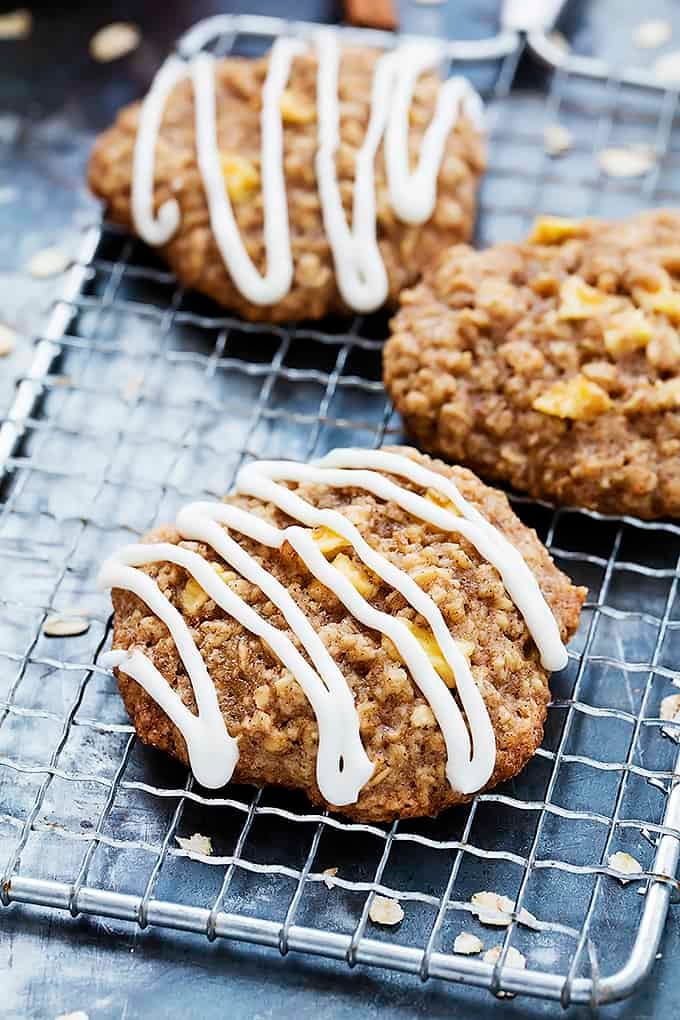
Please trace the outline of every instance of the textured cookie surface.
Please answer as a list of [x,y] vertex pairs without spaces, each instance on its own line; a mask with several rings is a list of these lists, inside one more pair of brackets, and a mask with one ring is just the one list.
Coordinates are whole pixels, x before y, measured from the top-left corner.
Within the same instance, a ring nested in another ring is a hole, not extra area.
[[[154,201],[156,211],[167,199],[176,198],[182,215],[178,231],[161,251],[180,281],[249,319],[268,321],[318,317],[344,309],[335,280],[334,265],[323,224],[315,171],[315,155],[318,144],[316,108],[316,57],[312,54],[296,57],[281,106],[284,132],[284,165],[295,279],[288,295],[273,306],[253,305],[236,290],[214,240],[196,155],[193,88],[187,79],[178,85],[168,99],[156,150]],[[446,246],[470,237],[474,215],[477,180],[484,166],[483,142],[469,119],[463,114],[448,137],[439,174],[437,203],[429,221],[420,227],[399,222],[389,204],[382,145],[376,158],[375,179],[378,239],[388,278],[390,303],[394,303],[401,289],[414,282],[423,266]],[[225,180],[239,230],[249,255],[261,273],[266,269],[260,172],[260,112],[268,59],[225,58],[216,64],[217,136]],[[335,163],[345,213],[350,222],[356,157],[368,124],[373,71],[379,52],[363,48],[343,49],[339,75],[340,141]],[[89,183],[95,194],[104,200],[112,219],[132,229],[131,192],[133,150],[139,122],[140,103],[122,110],[115,124],[97,140],[89,166]],[[409,149],[414,160],[436,104],[440,80],[427,73],[418,80],[410,113]]]
[[[314,506],[341,510],[373,548],[414,579],[438,606],[452,635],[464,648],[496,734],[496,763],[489,787],[516,774],[540,745],[549,693],[547,675],[523,618],[509,598],[497,572],[462,536],[437,529],[411,516],[395,503],[380,501],[368,492],[303,483],[291,486]],[[240,536],[239,543],[289,590],[338,664],[353,694],[359,717],[361,740],[375,768],[356,803],[340,809],[349,817],[377,820],[432,814],[467,798],[452,790],[445,773],[446,752],[443,738],[429,706],[388,640],[350,615],[332,592],[313,577],[289,545],[277,552]],[[228,730],[238,741],[240,755],[234,778],[259,784],[277,784],[304,790],[314,803],[325,803],[316,784],[317,722],[303,691],[266,645],[222,611],[181,567],[165,562],[144,568],[186,620],[213,681]],[[483,485],[469,470],[445,465],[408,449],[407,455],[456,482],[459,491],[521,551],[557,621],[563,640],[575,631],[585,590],[575,587],[555,566],[535,534],[518,520],[503,494]],[[168,628],[133,594],[117,589],[112,593],[115,612],[114,649],[141,648],[192,712],[196,709],[191,685]],[[128,711],[141,740],[187,761],[183,737],[151,697],[124,672],[118,672],[119,685]],[[346,550],[350,574],[366,581],[365,594],[373,606],[412,623],[421,634],[423,621],[400,594],[373,575],[369,578],[352,548]],[[269,622],[294,638],[278,609],[253,585],[228,568],[220,573],[225,583]],[[279,509],[248,496],[229,499],[279,527],[292,523]],[[212,548],[196,542],[181,542],[218,566],[225,566]],[[180,543],[180,537],[171,527],[154,532],[147,540]]]
[[411,434],[427,449],[465,463],[487,477],[502,479],[535,496],[612,513],[630,513],[646,518],[680,514],[680,212],[647,212],[622,223],[539,219],[527,243],[499,245],[480,253],[459,245],[441,256],[416,287],[405,292],[384,354],[385,383]]

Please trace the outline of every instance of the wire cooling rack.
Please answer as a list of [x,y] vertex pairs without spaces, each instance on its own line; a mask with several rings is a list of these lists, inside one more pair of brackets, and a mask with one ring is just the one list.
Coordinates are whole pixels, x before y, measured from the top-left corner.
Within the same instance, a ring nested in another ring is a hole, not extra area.
[[[280,327],[245,324],[181,288],[146,247],[106,224],[88,231],[0,435],[0,894],[3,904],[24,903],[178,929],[305,952],[486,987],[493,993],[525,993],[569,1002],[608,1002],[629,994],[652,967],[673,892],[680,834],[679,768],[673,726],[660,720],[659,702],[680,684],[679,526],[553,508],[515,497],[517,512],[540,533],[558,563],[590,592],[566,671],[555,678],[543,747],[516,780],[436,819],[370,826],[311,811],[303,796],[230,784],[219,797],[196,786],[179,765],[138,743],[130,727],[111,675],[96,663],[109,640],[109,602],[93,587],[98,564],[114,548],[173,515],[186,500],[223,495],[244,458],[262,455],[307,458],[339,445],[376,445],[402,437],[381,383],[381,347],[388,328],[383,315]],[[641,207],[676,200],[677,137],[672,133],[678,93],[646,90],[561,56],[539,92],[524,90],[516,74],[527,38],[509,31],[488,42],[451,43],[449,53],[456,70],[468,74],[489,99],[490,168],[482,189],[479,241],[521,236],[536,209],[571,215],[623,215]],[[308,32],[311,28],[267,19],[220,17],[184,37],[184,53],[209,43],[219,51],[258,52],[282,31]],[[597,152],[607,145],[653,145],[655,166],[640,180],[608,180],[598,171]],[[481,926],[470,910],[471,893],[493,890],[517,901],[512,923],[504,930]],[[406,917],[396,930],[371,924],[368,908],[375,893],[400,899]],[[460,930],[478,932],[486,947],[503,946],[495,966],[451,951]],[[53,612],[86,616],[90,628],[82,635],[56,639],[43,634],[44,621]],[[557,161],[543,155],[542,128],[557,119],[572,132],[573,147]],[[624,886],[606,865],[612,851],[631,852],[644,871]],[[211,856],[177,844],[177,838],[199,832],[212,838]],[[527,970],[511,969],[510,946],[526,956]],[[550,45],[535,32],[530,46],[550,58]],[[517,920],[522,908],[536,916],[530,927]],[[388,36],[360,36],[389,45]]]

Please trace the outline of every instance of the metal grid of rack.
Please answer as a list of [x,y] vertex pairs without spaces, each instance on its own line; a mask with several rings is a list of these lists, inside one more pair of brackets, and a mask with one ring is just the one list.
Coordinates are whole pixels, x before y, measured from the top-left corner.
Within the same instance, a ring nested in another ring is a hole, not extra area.
[[[494,993],[520,992],[572,1002],[606,1002],[628,994],[653,965],[672,893],[680,839],[677,748],[673,726],[659,719],[659,701],[678,685],[680,526],[552,508],[514,496],[517,512],[540,533],[558,563],[591,591],[565,672],[556,677],[543,747],[517,780],[437,819],[368,826],[311,811],[302,796],[230,785],[221,797],[198,788],[179,765],[140,745],[128,724],[111,675],[96,663],[109,638],[109,605],[93,586],[98,564],[111,549],[167,519],[188,499],[222,496],[244,459],[259,455],[307,458],[339,445],[376,445],[402,436],[381,384],[381,349],[388,325],[382,315],[280,327],[244,324],[183,289],[144,246],[108,225],[89,229],[0,435],[0,894],[3,903],[35,904],[195,932],[305,952],[484,986]],[[522,91],[515,78],[526,41],[511,31],[487,43],[450,44],[451,62],[483,89],[489,101],[490,169],[482,189],[479,241],[521,236],[536,208],[570,215],[619,214],[673,199],[674,121],[678,93],[647,92],[618,78],[571,71],[568,59],[546,73],[545,92]],[[221,52],[259,50],[282,30],[306,34],[311,28],[256,18],[223,17],[184,37],[183,51],[209,43]],[[641,181],[609,181],[597,170],[597,153],[604,145],[634,141],[655,146],[655,166]],[[487,888],[517,901],[511,925],[496,932],[479,925],[470,910],[470,894]],[[494,966],[452,953],[455,935],[465,928],[504,948]],[[373,926],[368,909],[376,892],[399,899],[406,914],[398,930]],[[47,614],[75,612],[89,620],[87,633],[57,640],[42,633]],[[543,154],[542,127],[557,118],[571,130],[574,146],[558,161]],[[606,865],[611,852],[626,849],[642,863],[643,873],[624,886]],[[197,831],[213,839],[209,857],[176,841]],[[527,956],[525,972],[508,966],[510,946]],[[522,924],[522,909],[536,917]]]

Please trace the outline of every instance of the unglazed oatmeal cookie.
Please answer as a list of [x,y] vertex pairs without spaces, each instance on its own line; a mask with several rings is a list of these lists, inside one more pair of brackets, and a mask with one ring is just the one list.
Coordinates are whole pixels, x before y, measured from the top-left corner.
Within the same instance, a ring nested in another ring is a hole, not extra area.
[[327,29],[308,45],[280,39],[266,58],[216,60],[204,53],[187,63],[174,56],[164,63],[145,101],[125,108],[95,145],[89,168],[90,187],[107,205],[109,216],[158,247],[180,281],[249,319],[268,321],[318,317],[349,308],[364,312],[395,301],[402,287],[412,284],[425,264],[445,246],[469,238],[474,218],[477,182],[484,165],[481,100],[462,78],[441,82],[436,71],[442,53],[436,45],[405,44],[387,56],[370,48],[340,48],[335,33]]
[[536,536],[513,513],[504,495],[484,485],[466,468],[448,467],[408,448],[377,451],[337,450],[312,466],[288,462],[253,462],[240,471],[235,494],[223,503],[196,503],[180,511],[175,527],[162,528],[137,545],[126,547],[103,565],[99,584],[112,589],[115,614],[113,649],[102,661],[114,667],[128,712],[141,739],[189,763],[201,784],[217,789],[230,779],[299,788],[313,800],[357,819],[376,820],[434,814],[518,773],[540,744],[549,695],[548,673],[567,664],[564,644],[576,628],[585,593],[558,570]]
[[503,480],[537,497],[617,514],[630,513],[645,518],[680,514],[680,212],[654,210],[620,223],[541,218],[524,244],[501,244],[480,253],[460,244],[441,256],[416,287],[403,293],[384,357],[384,381],[409,431],[425,449],[465,463],[483,475]]

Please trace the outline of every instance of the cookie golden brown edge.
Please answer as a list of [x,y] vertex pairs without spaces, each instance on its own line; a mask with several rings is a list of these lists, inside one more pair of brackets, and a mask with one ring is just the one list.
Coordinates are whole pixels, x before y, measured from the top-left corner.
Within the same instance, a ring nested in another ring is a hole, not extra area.
[[[234,285],[215,242],[197,159],[192,82],[182,80],[168,97],[156,149],[154,201],[156,212],[169,198],[179,202],[180,224],[174,236],[159,251],[181,283],[206,295],[247,319],[266,322],[317,318],[347,311],[337,287],[333,260],[323,224],[315,168],[318,134],[316,111],[317,58],[312,51],[295,58],[282,102],[283,157],[294,268],[294,279],[288,294],[274,305],[261,306],[248,301]],[[439,172],[436,204],[428,222],[412,226],[397,219],[388,199],[383,143],[378,150],[375,167],[377,237],[388,278],[388,304],[394,305],[400,291],[414,282],[425,265],[445,247],[470,237],[474,221],[477,186],[485,161],[483,137],[463,111],[447,138]],[[254,59],[229,57],[216,62],[217,137],[225,181],[239,232],[247,251],[260,273],[266,269],[260,172],[260,110],[269,57]],[[351,221],[356,156],[364,138],[370,114],[372,79],[380,51],[363,47],[343,47],[339,72],[340,142],[335,159],[344,213]],[[111,220],[133,230],[131,194],[134,148],[142,104],[135,103],[122,109],[113,125],[97,139],[89,164],[89,188],[103,201]],[[409,150],[415,157],[435,108],[441,80],[428,72],[417,80],[410,111]]]
[[[518,774],[540,744],[549,696],[548,677],[522,616],[509,598],[498,573],[461,534],[440,531],[406,513],[400,506],[356,489],[335,488],[304,482],[291,487],[314,506],[341,509],[371,546],[417,581],[439,608],[453,637],[464,649],[496,734],[496,763],[487,789]],[[389,642],[351,616],[330,589],[317,582],[290,546],[276,552],[239,535],[239,544],[287,588],[324,642],[351,689],[359,716],[361,741],[376,769],[355,803],[341,807],[341,813],[356,820],[377,821],[436,814],[449,806],[471,799],[453,790],[445,775],[446,753],[443,738],[427,704]],[[264,642],[247,631],[198,588],[182,567],[166,562],[143,567],[185,619],[213,681],[228,730],[237,739],[240,755],[233,779],[259,785],[272,784],[304,791],[313,803],[333,808],[321,795],[316,782],[317,724],[305,694]],[[535,533],[516,517],[504,494],[484,484],[466,468],[448,466],[406,447],[397,451],[455,482],[459,492],[517,547],[535,577],[565,642],[575,632],[586,590],[575,586],[555,565]],[[115,588],[113,649],[141,648],[190,710],[196,709],[191,685],[168,629],[134,594]],[[140,740],[187,763],[185,739],[151,697],[129,675],[117,670],[119,688]],[[247,603],[290,636],[281,612],[256,587],[232,571],[221,572],[222,579]],[[382,582],[372,586],[371,604],[418,627],[422,621],[401,594]],[[252,497],[234,496],[226,500],[280,527],[292,523],[279,509]],[[223,563],[210,546],[183,541],[171,526],[149,534],[146,541],[180,543],[219,567]],[[351,568],[362,572],[362,563],[350,549]]]
[[414,288],[404,291],[384,354],[384,382],[410,434],[424,449],[466,464],[486,478],[502,480],[534,496],[612,514],[629,513],[645,519],[680,515],[680,213],[671,209],[642,213],[622,222],[541,217],[525,242],[499,244],[480,252],[459,244],[440,256]]

